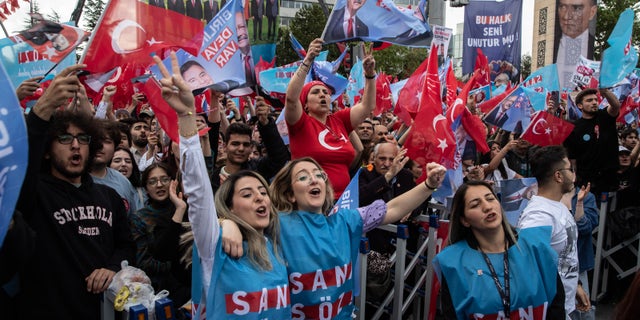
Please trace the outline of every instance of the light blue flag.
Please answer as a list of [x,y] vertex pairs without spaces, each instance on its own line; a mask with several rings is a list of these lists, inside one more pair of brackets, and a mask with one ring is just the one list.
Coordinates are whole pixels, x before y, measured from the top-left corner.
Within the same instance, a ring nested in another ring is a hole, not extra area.
[[364,82],[363,65],[362,60],[356,57],[356,62],[352,67],[349,75],[347,89],[347,93],[349,97],[349,101],[351,106],[355,105],[355,98],[361,96],[364,88]]
[[530,88],[525,87],[521,87],[526,94],[529,99],[532,108],[536,111],[541,111],[546,109],[547,99],[550,98],[551,93],[545,89],[541,92],[535,90]]
[[524,81],[521,85],[525,87],[533,89],[538,92],[542,92],[546,89],[548,91],[560,91],[560,85],[558,77],[558,70],[556,64],[552,64],[538,69],[529,76]]
[[265,91],[266,91],[270,94],[279,93],[285,95],[287,87],[293,75],[299,67],[300,61],[299,62],[279,67],[268,69],[260,72],[259,78],[261,79],[261,85]]
[[[37,76],[42,76],[56,64],[48,60],[26,42],[15,43],[8,38],[4,38],[0,40],[0,63],[4,66],[7,73],[11,75],[9,81],[14,87],[18,87],[24,81]],[[76,63],[75,49],[48,74],[55,75],[60,71]]]
[[394,105],[398,102],[400,89],[401,90],[404,87],[408,80],[409,79],[403,79],[403,80],[393,83],[390,84],[390,89],[392,93],[392,97]]
[[28,140],[25,122],[22,110],[15,94],[14,88],[9,77],[2,64],[0,64],[0,96],[2,96],[3,102],[0,106],[0,248],[3,242],[17,202],[25,175],[28,162]]
[[631,42],[632,38],[633,24],[635,15],[632,9],[628,7],[620,16],[616,25],[607,41],[610,46],[603,53],[602,63],[600,71],[599,88],[608,88],[612,87],[619,82],[626,76],[633,71],[638,62],[638,53]]

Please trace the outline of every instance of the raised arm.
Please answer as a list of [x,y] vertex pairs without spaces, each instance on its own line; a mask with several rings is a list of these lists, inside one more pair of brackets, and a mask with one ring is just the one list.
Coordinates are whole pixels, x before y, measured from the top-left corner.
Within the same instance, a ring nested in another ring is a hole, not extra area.
[[361,100],[351,108],[350,117],[352,127],[355,128],[374,111],[376,102],[376,81],[375,60],[372,55],[367,55],[363,61],[363,65],[365,80],[364,92]]
[[300,95],[305,82],[305,79],[315,59],[322,49],[323,39],[317,38],[311,42],[307,51],[307,55],[298,69],[294,74],[288,85],[286,93],[286,98],[284,111],[285,113],[285,121],[289,124],[294,124],[301,118],[303,111],[303,107],[300,101]]
[[[183,176],[183,185],[184,193],[187,197],[189,219],[193,228],[195,242],[200,256],[203,262],[203,269],[207,269],[212,266],[216,243],[219,235],[219,226],[217,222],[217,215],[214,204],[213,192],[209,181],[203,154],[200,145],[195,117],[194,97],[186,83],[180,75],[178,63],[175,53],[171,53],[171,62],[173,74],[168,71],[157,56],[153,58],[164,77],[160,81],[162,88],[162,95],[165,101],[176,111],[179,121],[181,164],[181,169]],[[208,267],[204,264],[212,263]]]
[[399,196],[393,199],[387,203],[387,213],[384,218],[383,224],[394,223],[416,208],[426,200],[441,184],[444,178],[446,172],[446,168],[439,164],[433,162],[427,164],[427,178],[424,182],[419,184],[415,187]]
[[619,113],[621,105],[621,104],[615,95],[609,90],[605,88],[601,89],[600,90],[600,94],[608,101],[609,105],[607,109],[608,114],[613,117],[617,117]]

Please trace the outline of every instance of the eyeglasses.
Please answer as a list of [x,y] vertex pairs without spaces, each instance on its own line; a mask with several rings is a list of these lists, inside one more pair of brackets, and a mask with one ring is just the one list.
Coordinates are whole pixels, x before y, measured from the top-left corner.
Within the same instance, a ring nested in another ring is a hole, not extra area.
[[147,185],[150,186],[156,186],[159,181],[163,187],[164,186],[170,183],[172,179],[171,178],[167,176],[162,176],[164,177],[156,178],[151,178],[147,181]]
[[305,171],[304,171],[299,174],[295,177],[295,182],[298,182],[310,184],[313,182],[312,177],[317,181],[321,180],[326,182],[328,177],[326,173],[322,171],[317,171],[311,174]]
[[573,174],[575,171],[576,170],[572,167],[568,168],[563,168],[555,170],[557,171],[561,171],[568,170],[572,172]]
[[79,144],[87,145],[90,144],[91,140],[91,136],[87,134],[83,133],[81,133],[77,135],[67,134],[61,134],[57,136],[57,141],[61,144],[67,145],[72,143],[74,139],[77,139]]

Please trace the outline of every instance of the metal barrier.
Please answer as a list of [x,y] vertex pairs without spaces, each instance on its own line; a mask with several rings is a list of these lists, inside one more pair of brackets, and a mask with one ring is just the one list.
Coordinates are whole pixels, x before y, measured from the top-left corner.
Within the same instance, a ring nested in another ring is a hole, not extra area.
[[[640,234],[637,234],[633,237],[624,240],[612,248],[612,234],[610,229],[606,229],[607,215],[615,210],[615,192],[612,197],[611,194],[602,193],[600,209],[599,224],[597,229],[595,263],[593,281],[591,288],[591,300],[598,301],[606,294],[610,265],[615,270],[617,278],[621,279],[633,274],[640,269]],[[624,249],[629,249],[636,257],[636,265],[626,270],[622,269],[618,263],[613,259],[612,255],[617,252]]]
[[[438,204],[429,204],[429,208],[438,212],[440,214],[420,215],[416,220],[429,223],[428,230],[421,230],[421,238],[416,252],[408,252],[406,247],[409,234],[407,225],[385,225],[377,228],[395,234],[395,244],[396,250],[389,260],[393,262],[394,278],[394,286],[378,305],[367,300],[366,284],[367,272],[367,255],[369,251],[368,239],[362,237],[359,256],[360,262],[360,281],[359,286],[360,294],[356,299],[357,319],[369,319],[373,320],[380,319],[385,313],[390,315],[390,319],[397,320],[402,319],[404,314],[411,308],[414,319],[427,319],[432,309],[431,289],[433,285],[433,268],[431,262],[436,252],[437,240],[437,231],[439,227],[439,216],[447,216],[445,207]],[[375,312],[371,315],[366,314],[366,305],[376,307]],[[415,275],[414,284],[409,286],[405,281],[413,274]],[[408,261],[407,257],[412,257]]]

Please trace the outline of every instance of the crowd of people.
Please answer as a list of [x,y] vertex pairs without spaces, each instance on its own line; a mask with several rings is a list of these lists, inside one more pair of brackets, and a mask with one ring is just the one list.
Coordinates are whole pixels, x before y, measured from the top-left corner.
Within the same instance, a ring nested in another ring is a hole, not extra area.
[[[2,291],[0,302],[10,318],[39,319],[52,315],[62,319],[99,319],[100,299],[124,260],[146,272],[156,291],[167,289],[176,306],[189,306],[196,315],[214,319],[249,318],[292,319],[350,319],[354,313],[355,273],[360,238],[366,233],[375,252],[388,255],[394,250],[389,236],[374,229],[382,224],[407,223],[410,229],[409,250],[415,250],[420,231],[415,217],[423,213],[445,177],[446,167],[434,162],[423,166],[408,157],[403,143],[413,124],[402,123],[391,111],[375,116],[377,68],[372,54],[362,60],[365,83],[362,97],[353,107],[339,110],[331,100],[332,88],[322,81],[304,81],[324,42],[314,39],[287,89],[283,117],[289,132],[290,145],[286,146],[277,130],[277,114],[263,97],[246,98],[243,112],[225,94],[214,92],[206,114],[197,114],[192,90],[182,76],[174,53],[170,71],[155,57],[161,75],[162,96],[178,117],[179,141],[170,141],[141,92],[134,95],[128,108],[114,111],[111,100],[116,88],[105,86],[98,111],[87,99],[76,73],[86,66],[75,65],[60,72],[26,116],[29,144],[29,165],[20,198],[0,254]],[[464,178],[451,199],[449,245],[433,260],[441,285],[442,313],[446,319],[467,319],[481,314],[507,318],[576,319],[595,312],[589,296],[589,271],[595,266],[591,234],[598,224],[599,193],[617,192],[619,208],[640,206],[638,164],[639,147],[637,125],[621,126],[616,123],[621,103],[608,89],[579,91],[574,100],[583,113],[563,146],[534,146],[512,133],[487,127],[488,154],[480,155],[472,148],[461,155]],[[502,180],[535,177],[539,188],[513,226],[509,224],[496,191]],[[359,168],[359,209],[349,209],[334,206]],[[16,89],[18,95],[31,96],[40,85],[32,78]],[[632,300],[621,305],[619,319],[635,313]],[[472,98],[466,105],[475,117],[483,117]],[[598,109],[600,95],[609,103],[605,109]],[[629,290],[640,290],[637,279]]]

